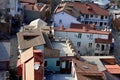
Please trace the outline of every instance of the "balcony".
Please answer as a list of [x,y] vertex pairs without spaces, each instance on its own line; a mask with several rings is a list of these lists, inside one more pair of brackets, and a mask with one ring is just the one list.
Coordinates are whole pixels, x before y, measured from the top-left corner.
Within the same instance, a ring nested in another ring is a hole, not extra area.
[[103,50],[105,51],[98,50],[96,50],[94,51],[95,55],[101,56],[99,55],[108,55],[109,54],[109,50]]

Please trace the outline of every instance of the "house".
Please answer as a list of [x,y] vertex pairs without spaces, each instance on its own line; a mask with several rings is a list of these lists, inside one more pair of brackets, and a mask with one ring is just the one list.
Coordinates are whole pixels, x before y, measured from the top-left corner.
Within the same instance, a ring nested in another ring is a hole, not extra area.
[[82,2],[87,2],[96,4],[103,8],[107,8],[110,2],[109,0],[61,0],[64,1],[71,1],[75,2],[73,1]]
[[[29,23],[34,20],[40,18],[43,20],[47,20],[46,19],[49,15],[50,13],[51,15],[51,6],[49,4],[39,3],[35,1],[37,0],[29,0],[31,1],[27,0],[28,1],[24,0],[21,0],[20,2],[20,6],[23,6],[19,9],[23,9],[24,15],[24,19],[26,23]],[[34,16],[31,16],[31,14],[34,14]]]
[[29,25],[24,25],[26,26],[21,27],[20,31],[23,31],[31,29],[32,30],[38,29],[44,33],[49,34],[51,33],[51,27],[46,25],[48,24],[47,23],[41,19],[37,19],[32,21],[31,21]]
[[77,53],[80,53],[80,55],[92,55],[90,56],[95,55],[107,55],[109,54],[110,46],[111,42],[112,44],[112,37],[111,32],[107,31],[105,31],[95,30],[95,26],[93,25],[80,24],[72,23],[70,27],[71,28],[65,28],[64,26],[58,27],[55,28],[54,31],[55,29],[54,34],[54,36],[57,37],[62,40],[62,39],[66,39],[70,40],[73,44],[73,45],[75,48]]
[[80,17],[80,13],[76,8],[75,10],[74,5],[71,5],[67,3],[62,3],[58,5],[55,10],[54,13],[53,17],[54,27],[58,27],[62,25],[66,26],[65,27],[65,28],[69,28],[71,23],[80,23],[78,20],[79,15]]
[[42,50],[43,54],[44,52],[44,44],[46,43],[44,39],[43,34],[39,29],[31,30],[27,29],[29,30],[27,30],[20,32],[17,33],[18,43],[18,48],[20,53],[21,53],[31,47],[34,47],[39,50]]
[[30,48],[24,52],[23,51],[23,55],[22,53],[19,60],[18,58],[17,66],[18,70],[18,76],[22,76],[22,80],[44,80],[44,60],[43,55],[41,50],[37,50],[32,47]]
[[[104,73],[108,75],[108,79],[110,80],[119,80],[120,76],[118,76],[120,73],[120,67],[116,62],[115,58],[111,58],[107,59],[108,58],[102,58],[104,59],[100,59],[104,66],[105,66],[106,70],[107,71],[103,71],[106,72]],[[110,78],[111,78],[112,79],[110,79]]]
[[119,73],[119,67],[117,63],[116,64],[116,60],[114,56],[81,56],[81,60],[85,62],[86,61],[90,63],[91,64],[96,64],[98,68],[99,71],[103,72],[106,78],[106,80],[119,80],[119,75],[118,77]]
[[72,58],[76,55],[76,53],[73,46],[72,47],[72,43],[70,43],[70,41],[63,40],[56,38],[52,39],[50,43],[48,39],[48,37],[45,37],[46,42],[45,51],[44,57],[45,59],[45,71],[46,73],[44,74],[57,73],[70,73],[71,71],[71,62]]
[[71,72],[72,70],[71,75],[72,73],[73,77],[75,77],[75,80],[106,80],[106,78],[104,72],[98,70],[97,65],[95,64],[90,63],[84,60],[82,60],[72,59],[72,68]]
[[101,7],[103,8],[107,8],[110,2],[110,0],[92,0],[93,3],[97,4]]
[[79,19],[82,23],[89,24],[93,23],[96,24],[97,28],[100,29],[104,29],[106,27],[110,28],[108,27],[109,25],[109,18],[110,14],[109,16],[109,11],[102,8],[92,3],[88,3],[84,2],[83,3],[73,2],[74,3],[70,3],[72,4],[76,7],[75,8],[79,9],[79,10],[81,14],[80,19]]
[[57,49],[51,49],[46,47],[45,50],[44,58],[45,60],[44,67],[45,65],[45,74],[56,73],[60,72],[60,61],[59,56],[60,58],[60,53],[58,52],[61,52]]

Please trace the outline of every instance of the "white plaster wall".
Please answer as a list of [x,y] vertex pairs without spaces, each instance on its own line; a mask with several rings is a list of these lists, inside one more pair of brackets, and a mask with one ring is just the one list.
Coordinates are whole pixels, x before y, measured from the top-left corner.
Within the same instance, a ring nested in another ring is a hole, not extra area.
[[72,67],[71,71],[72,69],[71,73],[72,75],[75,79],[76,80],[77,80],[77,77],[74,65],[73,60],[72,62]]
[[[80,38],[78,38],[78,33],[74,32],[67,32],[55,31],[55,36],[58,36],[64,39],[65,38],[69,38],[72,42],[77,50],[81,52],[80,53],[84,55],[84,54],[88,53],[85,51],[91,51],[89,52],[94,53],[95,47],[95,38],[97,38],[108,39],[108,35],[94,34],[86,33],[82,33],[82,37]],[[77,42],[81,42],[81,46],[79,46],[81,47],[77,46]],[[92,43],[92,47],[90,49],[89,47],[89,43]],[[88,37],[91,35],[93,35],[93,37],[91,38]]]
[[62,23],[66,29],[67,28],[70,27],[71,22],[72,23],[81,23],[76,20],[78,19],[64,12],[60,12],[56,14],[54,14],[54,26],[56,27],[60,27],[61,23],[60,25],[59,20],[62,20]]
[[[92,18],[91,15],[87,15],[90,17],[86,18],[86,14],[85,16],[84,14],[81,20],[83,22],[88,21],[88,25],[91,21],[93,23],[97,22],[96,26],[100,26],[100,22],[107,23],[107,27],[109,24],[108,25],[109,21],[109,17],[108,15],[106,19],[105,17],[105,15],[103,19],[102,20],[100,15],[96,17],[96,15],[92,15],[94,16]],[[103,26],[100,27],[104,27],[104,23]]]

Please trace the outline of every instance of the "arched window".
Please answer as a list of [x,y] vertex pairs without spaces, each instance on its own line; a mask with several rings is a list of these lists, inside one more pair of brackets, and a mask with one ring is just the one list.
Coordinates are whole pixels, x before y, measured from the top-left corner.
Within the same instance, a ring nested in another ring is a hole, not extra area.
[[100,50],[100,44],[96,44],[96,50]]

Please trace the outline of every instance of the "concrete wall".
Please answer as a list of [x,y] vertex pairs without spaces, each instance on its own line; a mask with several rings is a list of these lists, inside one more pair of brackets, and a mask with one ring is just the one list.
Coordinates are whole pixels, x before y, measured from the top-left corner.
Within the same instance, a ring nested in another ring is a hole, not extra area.
[[60,66],[56,66],[56,61],[59,61],[59,58],[46,58],[45,61],[47,61],[47,67],[46,65],[47,70],[52,71],[54,71],[57,72],[55,71],[59,72],[60,70]]
[[[60,12],[54,15],[54,26],[56,27],[60,27],[61,24],[63,24],[65,28],[71,27],[70,26],[70,24],[73,23],[81,23],[76,20],[78,19],[64,12]],[[60,23],[60,19],[61,21],[63,23]]]
[[[81,33],[82,34],[81,38],[78,38],[78,34],[80,33],[73,32],[67,32],[55,31],[55,36],[58,36],[64,39],[65,38],[69,38],[70,39],[77,50],[80,51],[81,55],[83,55],[87,54],[87,52],[92,53],[90,54],[87,55],[93,55],[95,54],[91,54],[94,53],[95,47],[96,47],[95,44],[95,38],[108,39],[108,35],[96,34],[85,33]],[[77,42],[81,42],[81,45],[79,46],[77,46]],[[89,43],[92,43],[92,47],[89,47]]]

